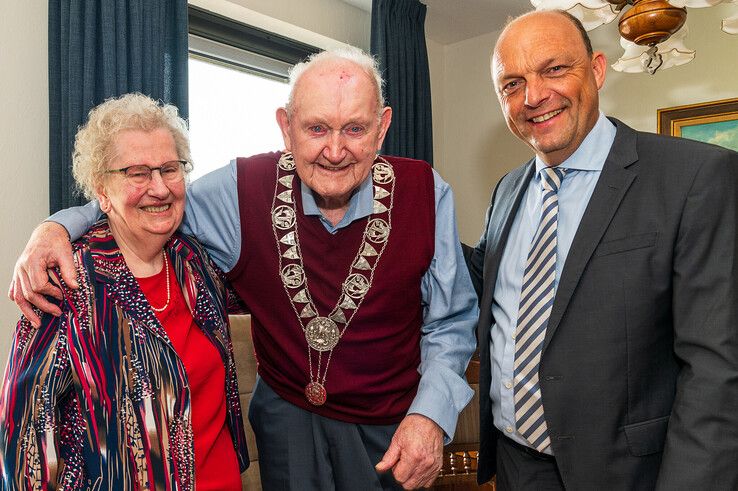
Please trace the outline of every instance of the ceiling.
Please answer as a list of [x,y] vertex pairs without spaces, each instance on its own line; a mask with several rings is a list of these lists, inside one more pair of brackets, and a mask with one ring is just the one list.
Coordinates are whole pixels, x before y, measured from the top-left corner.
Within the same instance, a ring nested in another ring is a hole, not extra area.
[[[426,36],[434,41],[443,44],[451,44],[501,29],[509,16],[514,16],[532,9],[531,4],[526,0],[420,0],[427,5],[426,26]],[[342,0],[367,12],[371,11],[371,0]]]
[[421,0],[427,5],[426,26],[426,33],[427,37],[442,44],[450,44],[491,32],[500,30],[505,24],[509,16],[515,16],[532,9],[531,3],[524,0]]

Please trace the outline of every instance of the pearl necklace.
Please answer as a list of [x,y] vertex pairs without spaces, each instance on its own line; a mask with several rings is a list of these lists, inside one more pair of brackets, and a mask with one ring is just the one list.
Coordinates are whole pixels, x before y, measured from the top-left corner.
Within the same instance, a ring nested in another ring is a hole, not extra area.
[[156,312],[162,312],[168,308],[170,301],[170,280],[168,260],[167,256],[165,251],[162,251],[163,256],[164,260],[164,265],[166,280],[166,289],[167,297],[166,302],[163,307],[157,308],[150,304],[153,311]]

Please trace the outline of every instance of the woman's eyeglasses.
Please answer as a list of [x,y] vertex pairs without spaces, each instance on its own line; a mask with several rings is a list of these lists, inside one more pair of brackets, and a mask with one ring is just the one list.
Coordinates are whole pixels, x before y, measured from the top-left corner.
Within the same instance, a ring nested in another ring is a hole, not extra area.
[[191,168],[191,164],[185,160],[174,160],[163,163],[160,167],[152,167],[145,165],[133,165],[118,169],[107,170],[106,173],[120,173],[133,185],[137,187],[142,187],[148,185],[152,178],[152,173],[157,170],[160,174],[162,179],[165,183],[177,183],[183,180],[184,176]]

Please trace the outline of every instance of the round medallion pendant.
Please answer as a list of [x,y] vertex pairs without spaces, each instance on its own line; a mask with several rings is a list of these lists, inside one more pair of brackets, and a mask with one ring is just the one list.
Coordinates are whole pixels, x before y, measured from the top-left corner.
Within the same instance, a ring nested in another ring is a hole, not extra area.
[[290,207],[286,205],[282,205],[275,208],[272,212],[272,221],[275,227],[281,230],[286,230],[294,226],[296,218],[294,210]]
[[344,293],[354,299],[360,299],[364,297],[369,290],[370,286],[369,280],[363,275],[359,273],[354,273],[349,275],[343,286]]
[[284,153],[280,158],[278,162],[278,166],[285,171],[289,171],[294,170],[296,166],[294,162],[294,156],[290,153]]
[[375,181],[381,184],[387,184],[391,182],[394,178],[394,173],[393,169],[390,165],[383,162],[376,162],[372,168],[374,181]]
[[308,345],[313,349],[320,352],[332,350],[337,344],[340,338],[340,332],[335,322],[329,318],[325,317],[316,317],[309,322],[305,329],[305,335]]
[[298,264],[289,264],[280,271],[283,284],[289,288],[296,288],[302,285],[305,280],[305,276],[303,268]]
[[389,224],[385,221],[379,218],[375,218],[370,221],[367,227],[366,234],[368,239],[375,243],[381,243],[386,242],[388,238],[390,233],[390,229]]
[[304,392],[306,398],[309,403],[316,406],[320,406],[325,403],[327,398],[327,394],[325,389],[321,383],[315,382],[310,382],[305,388]]

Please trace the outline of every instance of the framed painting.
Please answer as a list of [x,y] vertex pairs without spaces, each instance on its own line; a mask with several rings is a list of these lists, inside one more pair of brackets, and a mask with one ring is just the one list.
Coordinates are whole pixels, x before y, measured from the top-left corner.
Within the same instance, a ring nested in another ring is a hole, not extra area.
[[680,106],[657,110],[658,130],[660,134],[682,137],[718,145],[738,151],[738,98]]

